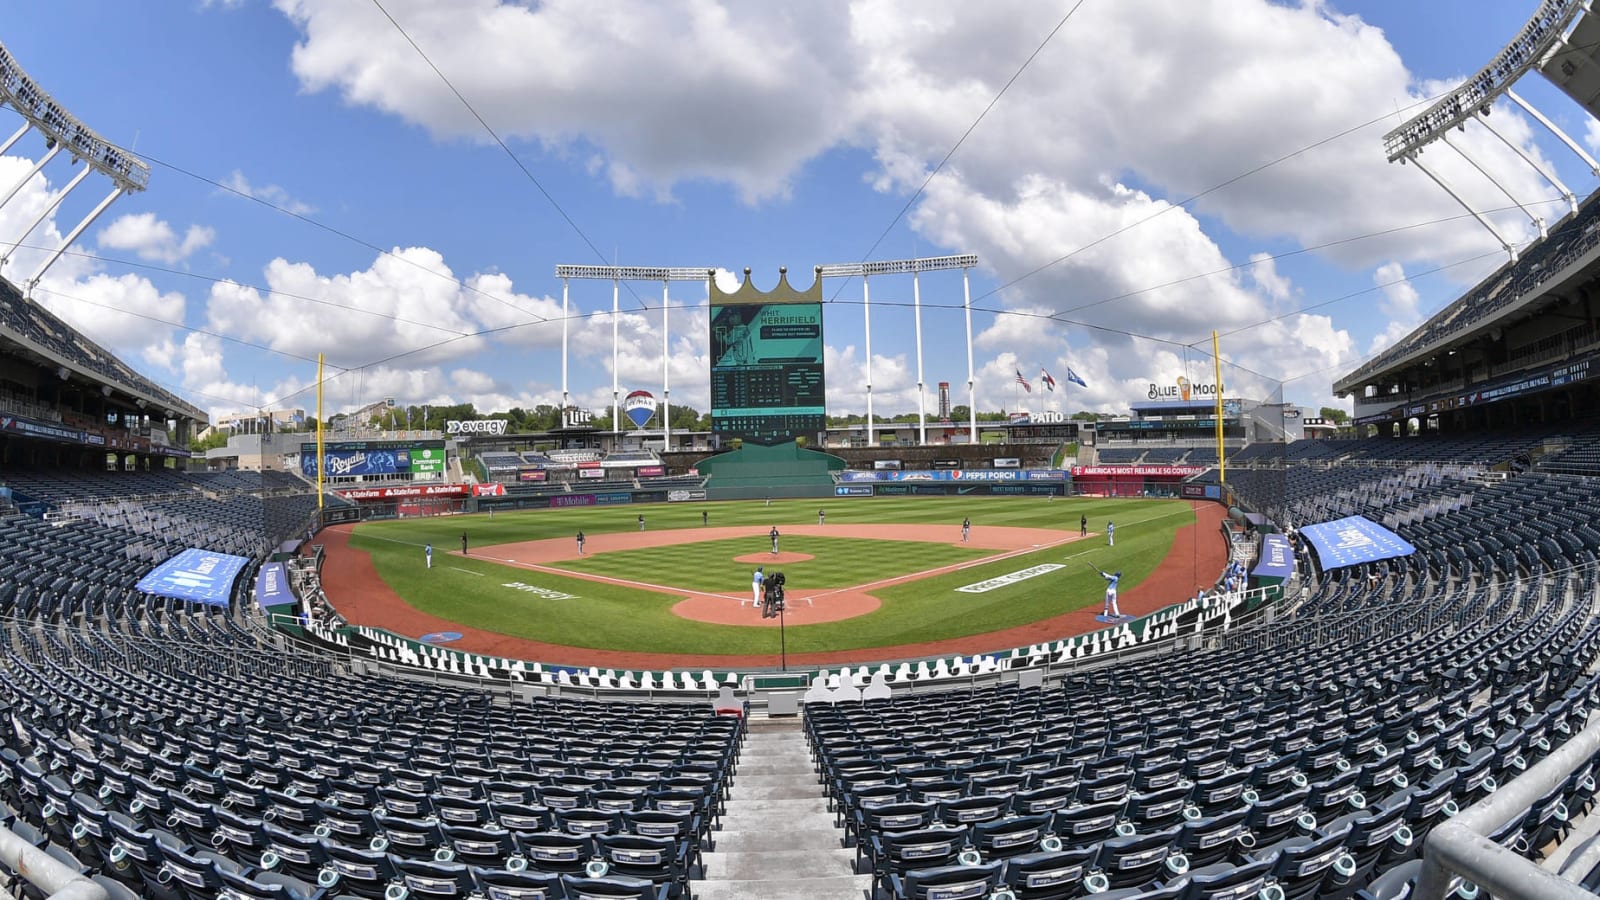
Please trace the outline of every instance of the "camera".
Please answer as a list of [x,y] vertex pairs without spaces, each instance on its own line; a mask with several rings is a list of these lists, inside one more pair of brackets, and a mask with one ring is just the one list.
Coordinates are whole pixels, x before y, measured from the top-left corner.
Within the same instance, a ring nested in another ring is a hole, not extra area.
[[776,572],[764,581],[763,617],[768,618],[775,616],[784,609],[786,577],[782,572]]

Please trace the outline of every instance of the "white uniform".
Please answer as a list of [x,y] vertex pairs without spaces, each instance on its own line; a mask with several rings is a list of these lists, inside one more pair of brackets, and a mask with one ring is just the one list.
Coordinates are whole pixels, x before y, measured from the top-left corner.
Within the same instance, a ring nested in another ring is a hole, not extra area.
[[1105,607],[1102,615],[1113,616],[1121,616],[1117,600],[1120,572],[1114,575],[1101,572],[1102,576],[1107,582],[1107,587],[1105,593]]
[[765,577],[762,571],[759,569],[753,573],[752,588],[752,605],[759,608],[763,600],[763,588]]

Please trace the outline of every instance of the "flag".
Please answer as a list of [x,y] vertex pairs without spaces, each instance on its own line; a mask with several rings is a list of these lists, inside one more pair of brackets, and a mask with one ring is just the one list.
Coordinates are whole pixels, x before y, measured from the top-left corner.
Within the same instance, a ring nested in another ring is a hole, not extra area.
[[1056,386],[1056,380],[1041,366],[1041,379],[1042,383],[1047,390],[1053,392]]
[[1069,366],[1067,370],[1066,378],[1070,382],[1086,388],[1087,386],[1086,382]]
[[1031,385],[1024,377],[1020,371],[1020,369],[1016,369],[1016,383],[1022,386],[1027,391],[1031,393]]

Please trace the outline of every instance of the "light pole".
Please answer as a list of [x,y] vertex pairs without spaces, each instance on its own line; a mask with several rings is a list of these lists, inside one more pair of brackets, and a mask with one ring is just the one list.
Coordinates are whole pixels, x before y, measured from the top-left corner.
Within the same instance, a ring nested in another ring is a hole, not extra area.
[[779,603],[780,632],[780,671],[787,672],[786,659],[786,645],[785,618],[786,600]]

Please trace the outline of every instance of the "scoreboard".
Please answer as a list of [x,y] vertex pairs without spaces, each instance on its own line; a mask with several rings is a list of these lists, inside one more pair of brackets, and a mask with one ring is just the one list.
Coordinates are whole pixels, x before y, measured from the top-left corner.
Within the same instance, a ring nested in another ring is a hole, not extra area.
[[712,431],[760,444],[776,444],[821,432],[826,428],[822,313],[821,302],[713,304],[710,323]]

